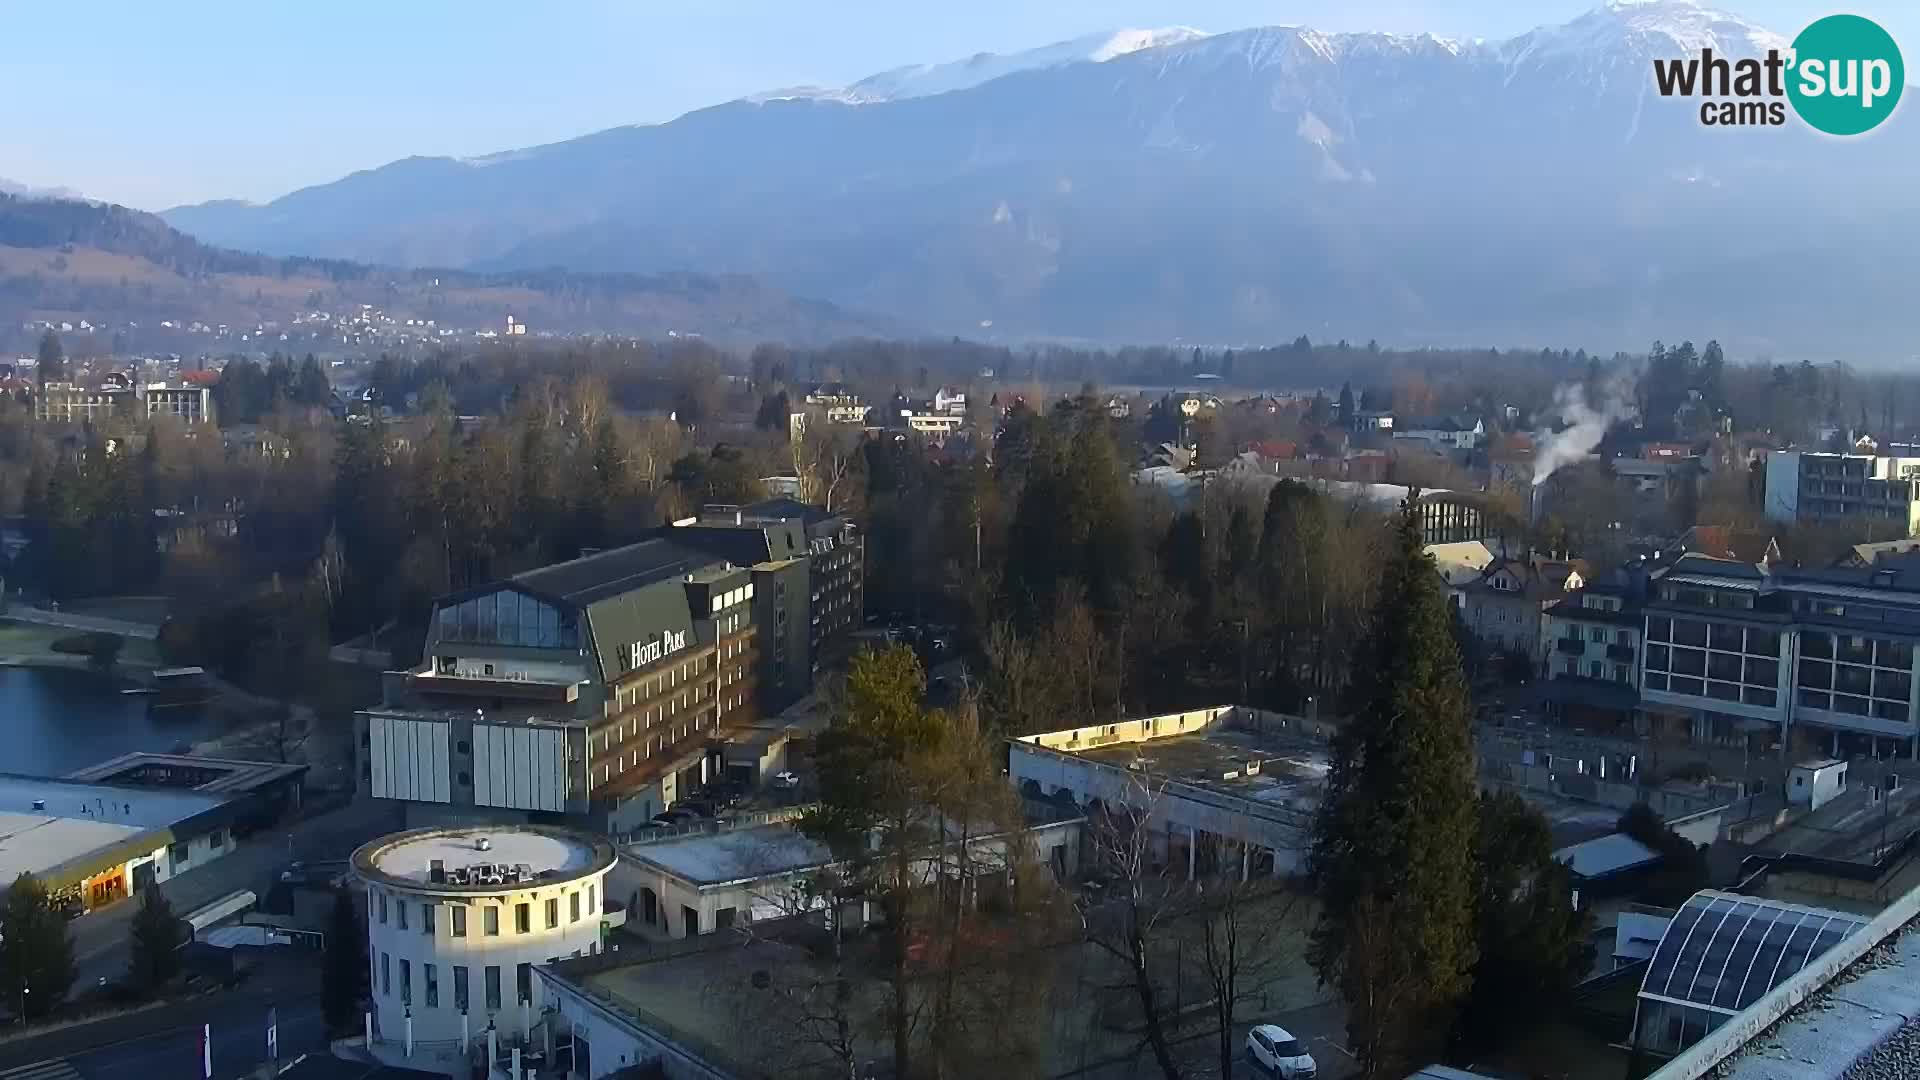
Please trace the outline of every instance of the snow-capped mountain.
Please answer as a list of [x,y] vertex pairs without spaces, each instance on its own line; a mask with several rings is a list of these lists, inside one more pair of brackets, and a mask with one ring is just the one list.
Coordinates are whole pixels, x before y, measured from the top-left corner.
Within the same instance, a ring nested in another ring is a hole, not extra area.
[[842,88],[794,87],[755,95],[745,100],[757,102],[802,99],[835,101],[850,104],[866,104],[909,99],[967,89],[1013,73],[1080,63],[1101,63],[1122,56],[1206,37],[1205,33],[1185,26],[1155,29],[1133,29],[1089,35],[1013,54],[980,53],[962,60],[932,64],[909,65],[881,72]]
[[1768,351],[1805,343],[1859,357],[1904,342],[1898,284],[1920,268],[1920,210],[1904,185],[1916,167],[1915,124],[1902,113],[1866,139],[1830,140],[1799,126],[1712,129],[1699,123],[1698,103],[1653,92],[1651,60],[1715,51],[1741,57],[1784,42],[1767,28],[1680,0],[1607,6],[1505,41],[1453,41],[1425,35],[1327,34],[1300,27],[1099,35],[1027,53],[889,72],[831,94],[761,96],[696,111],[667,124],[617,129],[470,162],[417,157],[289,195],[265,207],[197,206],[169,213],[173,224],[221,245],[412,264],[750,272],[791,290],[897,316],[935,331],[1117,339],[1271,340],[1300,334],[1429,343],[1531,341],[1609,349],[1687,335]]

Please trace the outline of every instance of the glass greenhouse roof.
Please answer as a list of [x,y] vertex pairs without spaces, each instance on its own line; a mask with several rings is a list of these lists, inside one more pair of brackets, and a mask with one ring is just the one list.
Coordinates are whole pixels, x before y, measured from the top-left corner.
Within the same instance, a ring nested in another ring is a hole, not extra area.
[[1852,914],[1709,890],[1697,893],[1684,904],[1670,924],[1653,954],[1640,993],[1640,997],[1698,1006],[1729,1015],[1741,1011],[1868,921]]

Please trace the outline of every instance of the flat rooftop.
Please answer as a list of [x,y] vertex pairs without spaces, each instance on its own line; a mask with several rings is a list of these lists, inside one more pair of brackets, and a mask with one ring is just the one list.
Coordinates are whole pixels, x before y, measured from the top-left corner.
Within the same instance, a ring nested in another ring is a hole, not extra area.
[[0,814],[17,814],[70,820],[89,824],[106,823],[134,829],[166,828],[223,805],[228,799],[222,795],[191,790],[129,787],[64,779],[0,774]]
[[229,804],[227,796],[188,790],[135,788],[35,777],[0,774],[0,874],[10,881],[22,872],[33,873],[55,889],[113,864],[144,855],[187,834],[191,826],[211,827],[225,820],[220,811]]
[[[613,851],[611,843],[585,834],[538,826],[495,826],[491,827],[422,829],[395,834],[369,842],[353,854],[355,872],[386,879],[394,884],[458,889],[463,887],[430,881],[431,864],[437,859],[446,870],[480,864],[528,865],[543,881],[580,876],[612,865]],[[484,890],[497,891],[504,886],[479,886]]]
[[31,814],[0,812],[0,875],[10,882],[24,872],[45,878],[47,871],[77,858],[133,840],[150,831],[141,827],[107,822],[53,818]]
[[698,887],[786,874],[832,863],[830,850],[787,825],[775,824],[628,845],[622,850],[629,858],[648,864]]
[[[781,1014],[777,995],[754,989],[757,979],[776,987],[806,989],[834,976],[828,965],[815,962],[805,948],[767,937],[743,939],[734,935],[711,935],[669,947],[640,961],[619,960],[623,952],[556,964],[552,970],[624,1016],[671,1037],[728,1072],[743,1077],[803,1077],[845,1075],[845,1069],[820,1042],[792,1036],[792,1016]],[[883,992],[880,980],[854,976],[846,982],[856,998],[847,1008],[851,1016],[879,1015]],[[761,1030],[767,1038],[742,1037]]]
[[1657,862],[1661,856],[1638,841],[1622,833],[1612,833],[1553,851],[1553,859],[1568,866],[1575,876],[1588,879],[1601,878]]
[[1317,808],[1330,764],[1326,744],[1295,734],[1217,727],[1202,732],[1107,745],[1075,752],[1075,756],[1125,770],[1140,762],[1139,771],[1229,797],[1250,800],[1282,810],[1310,813]]

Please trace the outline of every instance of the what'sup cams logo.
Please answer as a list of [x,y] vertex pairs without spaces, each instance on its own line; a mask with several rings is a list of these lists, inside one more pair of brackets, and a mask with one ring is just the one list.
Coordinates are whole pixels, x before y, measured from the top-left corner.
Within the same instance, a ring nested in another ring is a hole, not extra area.
[[1698,56],[1653,60],[1655,86],[1662,97],[1700,97],[1699,118],[1707,126],[1778,126],[1786,123],[1788,105],[1809,127],[1834,136],[1854,136],[1872,130],[1894,112],[1905,84],[1904,66],[1897,44],[1883,28],[1867,18],[1842,14],[1819,19],[1802,30],[1787,50],[1769,49],[1764,57],[1729,60],[1704,47]]

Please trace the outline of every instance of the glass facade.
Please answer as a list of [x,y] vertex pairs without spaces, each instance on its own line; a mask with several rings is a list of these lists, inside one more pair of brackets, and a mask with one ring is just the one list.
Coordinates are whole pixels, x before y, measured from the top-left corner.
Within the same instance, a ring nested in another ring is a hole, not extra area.
[[1779,630],[1683,618],[1649,617],[1645,653],[1645,688],[1771,709],[1778,706],[1782,637]]
[[574,649],[580,647],[575,615],[515,591],[503,589],[489,594],[441,607],[436,616],[439,642],[445,643],[484,644],[521,647]]
[[1800,706],[1903,723],[1909,720],[1912,688],[1913,648],[1911,642],[1804,629],[1800,634],[1800,654],[1797,695]]

